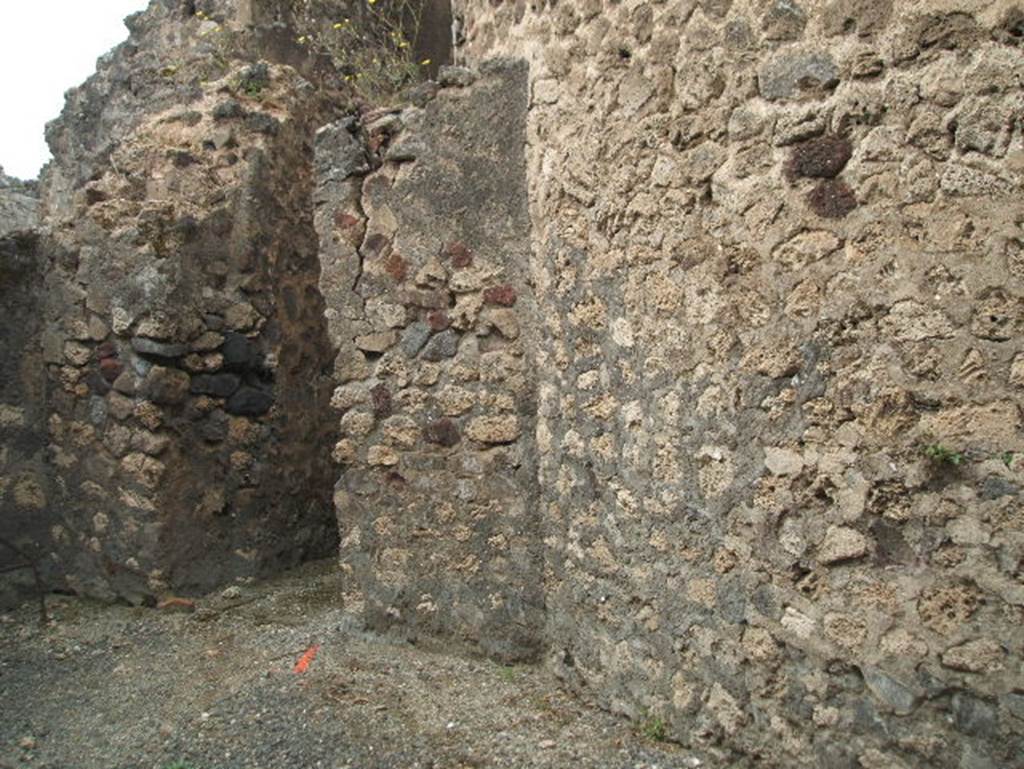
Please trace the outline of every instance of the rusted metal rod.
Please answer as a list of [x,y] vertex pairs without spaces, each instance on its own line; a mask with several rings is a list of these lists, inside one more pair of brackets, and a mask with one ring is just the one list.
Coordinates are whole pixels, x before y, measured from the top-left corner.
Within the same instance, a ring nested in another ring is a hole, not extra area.
[[45,593],[40,572],[38,566],[37,560],[29,556],[20,548],[4,538],[0,537],[0,545],[6,548],[26,562],[22,564],[17,564],[0,569],[0,573],[4,573],[24,569],[31,569],[36,587],[39,602],[40,616],[40,624],[44,626],[48,623],[48,616],[45,601]]

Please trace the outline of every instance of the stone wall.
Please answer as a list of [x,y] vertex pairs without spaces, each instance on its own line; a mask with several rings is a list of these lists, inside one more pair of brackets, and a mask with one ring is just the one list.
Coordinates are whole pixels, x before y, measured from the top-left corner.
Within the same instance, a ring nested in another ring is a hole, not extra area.
[[28,183],[6,176],[2,166],[0,166],[0,237],[6,237],[12,233],[35,230],[38,226],[38,192],[34,183]]
[[1022,260],[1022,13],[1018,4],[957,0],[939,3],[735,1],[501,3],[472,0],[455,8],[465,20],[463,56],[474,62],[497,53],[523,56],[530,64],[527,164],[533,247],[530,269],[541,324],[529,366],[537,372],[540,515],[545,542],[547,637],[556,669],[610,707],[640,719],[664,719],[673,738],[719,751],[730,766],[1004,767],[1024,756],[1024,530],[1021,514]]
[[1024,260],[1023,11],[1014,3],[744,0],[457,2],[461,61],[509,55],[474,69],[449,69],[409,94],[414,106],[337,120],[336,72],[296,43],[292,6],[272,0],[160,2],[132,21],[133,39],[106,58],[49,132],[56,159],[42,182],[43,228],[24,233],[32,195],[18,190],[18,226],[0,189],[0,264],[15,320],[0,336],[5,358],[19,363],[0,379],[0,493],[5,531],[20,527],[72,590],[138,601],[252,576],[333,549],[340,534],[346,610],[373,631],[473,646],[505,661],[546,657],[570,685],[735,767],[1012,767],[1024,753],[1024,525],[1021,515]]
[[331,505],[333,428],[326,416],[331,391],[330,348],[324,325],[312,214],[312,136],[336,112],[324,81],[315,87],[291,66],[243,62],[267,46],[265,30],[236,28],[231,3],[163,3],[129,19],[132,38],[102,60],[97,74],[68,97],[68,107],[47,133],[56,158],[43,177],[43,208],[51,239],[47,256],[42,354],[48,369],[49,451],[61,484],[52,503],[61,517],[41,544],[63,573],[67,588],[92,595],[148,602],[171,592],[193,593],[333,552],[337,537]]
[[4,321],[0,329],[0,357],[4,362],[0,375],[0,554],[0,606],[18,601],[36,589],[32,571],[25,567],[34,561],[48,584],[53,584],[52,566],[40,544],[49,540],[49,527],[57,520],[52,504],[52,475],[46,461],[45,372],[39,351],[42,308],[42,287],[45,264],[43,238],[38,229],[38,200],[31,188],[5,176],[0,168],[0,304],[4,309]]
[[[193,593],[334,552],[338,538],[331,501],[336,424],[328,416],[333,382],[313,223],[313,137],[317,129],[360,102],[328,54],[308,41],[343,10],[336,2],[296,4],[286,0],[153,0],[148,9],[125,20],[131,37],[99,60],[96,74],[67,94],[64,111],[46,130],[53,157],[38,186],[24,187],[0,174],[0,232],[14,324],[3,333],[3,351],[21,367],[4,377],[5,431],[18,429],[3,460],[3,489],[28,500],[23,462],[37,463],[57,480],[49,494],[41,477],[33,484],[31,528],[22,507],[3,515],[3,529],[45,559],[55,586],[105,598],[149,603],[169,593]],[[429,26],[444,27],[444,7],[432,5]],[[444,57],[447,28],[429,44]],[[38,232],[7,236],[38,224]]]
[[351,577],[345,607],[375,631],[391,630],[411,637],[438,636],[475,645],[507,661],[534,657],[540,648],[543,613],[535,434],[536,375],[529,362],[536,314],[528,277],[529,223],[526,208],[525,161],[526,69],[524,63],[493,62],[479,74],[450,70],[441,80],[450,87],[422,89],[419,106],[367,115],[360,124],[350,119],[321,130],[317,145],[317,225],[321,240],[321,282],[332,340],[338,350],[333,405],[339,413],[341,438],[333,452],[343,471],[335,495],[340,532],[342,569]]

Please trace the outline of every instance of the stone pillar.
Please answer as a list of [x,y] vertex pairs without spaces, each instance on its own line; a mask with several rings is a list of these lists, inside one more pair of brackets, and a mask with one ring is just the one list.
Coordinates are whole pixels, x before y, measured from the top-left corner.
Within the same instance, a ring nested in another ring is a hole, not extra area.
[[363,126],[348,120],[321,130],[317,145],[317,224],[321,243],[322,287],[331,337],[338,350],[334,399],[342,437],[333,452],[342,472],[334,493],[341,536],[341,564],[349,579],[345,605],[370,629],[426,640],[433,636],[470,644],[500,659],[532,659],[541,647],[543,597],[537,495],[534,403],[536,375],[528,364],[536,312],[528,279],[529,223],[526,213],[524,148],[526,71],[522,63],[496,62],[475,73],[455,70],[442,77],[447,86],[421,106],[374,116]]

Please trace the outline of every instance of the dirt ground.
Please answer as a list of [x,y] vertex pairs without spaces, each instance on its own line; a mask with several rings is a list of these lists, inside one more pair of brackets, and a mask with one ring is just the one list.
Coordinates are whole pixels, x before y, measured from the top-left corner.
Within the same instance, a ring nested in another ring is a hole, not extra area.
[[[193,612],[102,605],[77,598],[53,596],[48,599],[51,622],[40,628],[37,609],[31,604],[0,617],[0,769],[386,769],[460,769],[464,767],[591,767],[605,769],[666,769],[725,766],[645,735],[635,725],[581,703],[538,667],[503,667],[484,659],[434,652],[351,633],[336,600],[338,574],[332,563],[317,563],[270,582],[200,599]],[[314,644],[320,645],[304,673],[295,672],[295,665]]]

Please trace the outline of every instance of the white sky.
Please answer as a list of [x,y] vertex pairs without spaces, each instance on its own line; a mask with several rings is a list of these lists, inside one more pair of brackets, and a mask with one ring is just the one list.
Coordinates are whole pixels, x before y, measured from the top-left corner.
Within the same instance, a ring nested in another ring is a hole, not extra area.
[[146,7],[149,0],[0,0],[0,103],[3,113],[0,117],[0,164],[9,175],[27,179],[36,177],[40,167],[51,158],[44,139],[44,124],[58,116],[63,106],[63,95],[66,90],[81,83],[94,71],[96,59],[129,36],[122,19]]

